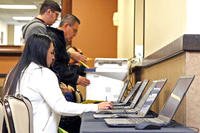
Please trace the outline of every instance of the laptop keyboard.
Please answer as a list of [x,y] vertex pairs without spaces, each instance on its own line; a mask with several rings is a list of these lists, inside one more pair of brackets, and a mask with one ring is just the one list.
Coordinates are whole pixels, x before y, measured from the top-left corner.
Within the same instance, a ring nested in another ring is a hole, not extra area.
[[134,118],[133,117],[132,122],[135,122],[137,124],[138,123],[147,122],[151,122],[160,124],[164,122],[159,119],[155,118]]
[[148,120],[147,118],[141,118],[143,119],[139,118],[135,118],[131,119],[132,121],[132,123],[137,123],[135,124],[140,123],[141,123],[145,121],[149,121]]
[[157,118],[150,118],[149,121],[152,122],[160,124],[165,122],[163,122],[163,121]]
[[106,119],[107,122],[110,123],[123,124],[121,125],[126,124],[132,124],[133,123],[132,119],[128,119],[124,118],[125,119],[122,118],[118,118],[120,119]]
[[108,124],[110,126],[118,126],[116,127],[121,126],[125,126],[123,127],[132,126],[136,126],[134,125],[139,124],[145,122],[152,122],[158,124],[162,124],[160,125],[164,124],[163,121],[160,120],[156,118],[111,118],[109,119],[104,119],[107,125]]

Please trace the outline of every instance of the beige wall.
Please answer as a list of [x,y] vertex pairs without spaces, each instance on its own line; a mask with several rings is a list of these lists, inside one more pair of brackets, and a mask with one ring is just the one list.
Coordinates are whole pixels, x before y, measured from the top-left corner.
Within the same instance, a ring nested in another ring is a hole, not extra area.
[[7,31],[8,35],[6,36],[8,36],[8,40],[7,44],[9,45],[13,45],[14,43],[14,25],[10,24],[8,25],[7,26]]
[[195,75],[195,78],[187,94],[186,109],[186,123],[188,127],[195,127],[199,129],[200,129],[200,113],[199,115],[200,109],[200,92],[199,88],[200,74],[200,56],[199,52],[187,52],[186,61],[186,70],[185,74],[188,75]]
[[144,35],[144,0],[135,0],[135,21],[134,40],[135,40],[134,43],[135,51],[134,51],[136,58],[140,58],[143,57],[143,49],[142,51],[144,43],[143,41]]
[[143,0],[136,0],[136,7],[135,11],[136,9],[135,16],[135,43],[138,44],[143,44],[143,3],[144,5]]
[[117,11],[117,0],[73,0],[72,7],[72,13],[79,17],[81,21],[81,23],[77,37],[73,40],[73,44],[78,47],[81,48],[85,55],[89,57],[117,57],[117,27],[113,25],[112,16],[113,18],[113,13]]
[[132,0],[118,0],[118,6],[119,22],[117,34],[117,57],[124,58],[129,58],[133,57],[133,39],[133,33],[134,27],[133,29],[134,21],[134,1]]
[[[185,32],[186,28],[186,0],[149,0],[145,2],[145,38],[144,55],[147,56],[161,48],[181,36]],[[136,31],[134,32],[134,0],[118,0],[118,5],[119,21],[117,41],[117,47],[118,45],[117,51],[118,57],[125,57],[129,58],[133,56],[134,49],[134,33],[136,37],[135,44],[142,44],[142,30],[143,32],[142,25],[142,12],[141,8],[136,8],[136,19],[135,24]],[[137,0],[137,6],[141,6],[142,2]]]
[[145,3],[146,3],[145,14],[146,14],[145,19],[145,56],[146,56],[152,53],[166,45],[176,39],[184,33],[186,28],[186,0],[146,0]]

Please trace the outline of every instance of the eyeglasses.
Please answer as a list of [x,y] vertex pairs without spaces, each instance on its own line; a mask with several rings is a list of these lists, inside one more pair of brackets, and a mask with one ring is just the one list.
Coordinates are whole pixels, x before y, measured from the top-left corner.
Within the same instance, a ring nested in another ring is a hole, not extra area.
[[56,18],[58,18],[59,14],[59,12],[58,11],[54,11],[50,10],[53,11],[51,12],[55,14]]
[[75,29],[71,24],[70,26],[72,29],[75,35],[78,31],[78,29]]

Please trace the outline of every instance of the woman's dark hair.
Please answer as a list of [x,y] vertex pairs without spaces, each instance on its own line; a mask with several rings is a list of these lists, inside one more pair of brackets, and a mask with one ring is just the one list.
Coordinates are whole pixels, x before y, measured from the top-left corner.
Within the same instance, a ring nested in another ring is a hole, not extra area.
[[59,4],[52,0],[45,0],[42,4],[40,8],[40,14],[43,14],[49,9],[53,10],[51,11],[56,11],[61,12],[61,9],[59,5],[57,5]]
[[19,61],[17,64],[9,74],[5,83],[3,91],[3,96],[8,95],[14,95],[16,91],[18,81],[19,81],[22,75],[22,71],[23,71],[28,67],[31,62],[33,62],[41,66],[47,67],[47,56],[48,50],[50,47],[51,42],[53,43],[51,39],[48,36],[40,34],[32,34],[27,40],[23,52]]

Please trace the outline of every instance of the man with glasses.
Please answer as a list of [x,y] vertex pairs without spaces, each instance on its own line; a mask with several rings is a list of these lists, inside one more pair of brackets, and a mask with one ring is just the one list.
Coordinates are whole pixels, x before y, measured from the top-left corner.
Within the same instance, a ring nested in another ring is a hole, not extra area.
[[[54,40],[55,46],[55,60],[52,70],[57,74],[59,81],[71,86],[75,89],[76,89],[76,85],[86,86],[90,84],[90,81],[84,77],[83,78],[83,73],[80,71],[78,66],[71,66],[69,63],[70,57],[76,55],[79,60],[77,61],[81,61],[85,62],[86,61],[86,57],[77,52],[66,52],[66,48],[69,42],[73,41],[72,40],[76,35],[77,34],[80,23],[80,20],[75,16],[71,14],[67,14],[61,21],[59,26],[58,28],[48,27],[47,28],[48,35]],[[76,101],[74,100],[70,100],[74,102]]]
[[45,0],[42,4],[40,8],[40,12],[39,15],[32,20],[27,23],[27,24],[23,26],[22,31],[24,41],[26,41],[28,37],[35,33],[43,34],[47,34],[46,27],[47,26],[52,26],[50,25],[54,24],[58,17],[61,10],[60,6],[55,1],[51,0]]
[[[78,53],[67,51],[69,52],[66,52],[66,48],[67,46],[77,34],[80,23],[80,20],[75,16],[71,14],[68,14],[64,17],[63,17],[58,28],[54,28],[50,27],[47,28],[48,35],[54,40],[55,48],[55,61],[53,66],[52,69],[56,74],[58,77],[59,81],[71,86],[76,90],[76,85],[86,86],[90,84],[89,80],[83,76],[78,66],[73,66],[69,65],[69,63],[70,57],[76,55],[76,56],[79,60],[83,61],[87,60],[85,56]],[[59,126],[64,129],[70,133],[77,133],[79,132],[81,120],[79,116],[74,116],[76,117],[62,117]],[[76,102],[76,97],[75,99],[74,93],[69,92],[65,92],[64,94],[66,99],[69,101]]]
[[[68,48],[67,51],[71,58],[78,62],[83,61],[81,62],[85,62],[87,61],[87,57],[74,50],[74,49],[69,47],[71,47],[71,42],[73,38],[77,35],[79,26],[80,24],[80,20],[75,16],[71,14],[67,14],[62,20],[59,27],[64,27],[63,31],[64,31],[65,40],[67,41],[66,47]],[[61,29],[63,28],[61,28],[59,28]]]

